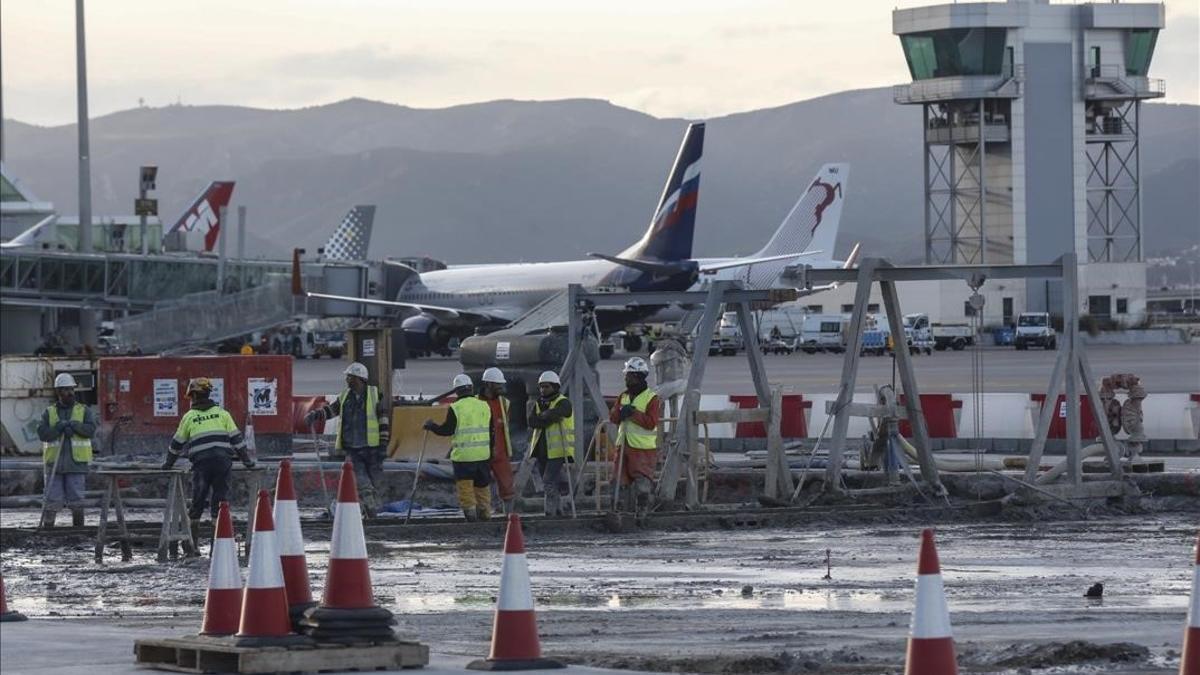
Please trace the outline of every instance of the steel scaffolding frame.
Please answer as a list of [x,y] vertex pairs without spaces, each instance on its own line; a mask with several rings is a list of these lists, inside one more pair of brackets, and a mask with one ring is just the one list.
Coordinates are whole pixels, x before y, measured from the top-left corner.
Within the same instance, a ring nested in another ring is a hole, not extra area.
[[[1094,116],[1085,134],[1087,159],[1089,164],[1087,178],[1087,248],[1088,262],[1128,262],[1142,260],[1140,165],[1140,100],[1128,100],[1114,106],[1101,108],[1105,114],[1097,128]],[[1089,113],[1094,115],[1094,109],[1089,106]]]

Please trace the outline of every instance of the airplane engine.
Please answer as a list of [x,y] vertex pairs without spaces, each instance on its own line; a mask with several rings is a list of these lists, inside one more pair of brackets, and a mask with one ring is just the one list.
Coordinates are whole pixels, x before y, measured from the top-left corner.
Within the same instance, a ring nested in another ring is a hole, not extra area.
[[404,331],[407,345],[410,352],[425,352],[432,353],[447,349],[453,334],[438,322],[436,318],[427,314],[421,314],[405,319],[401,325]]

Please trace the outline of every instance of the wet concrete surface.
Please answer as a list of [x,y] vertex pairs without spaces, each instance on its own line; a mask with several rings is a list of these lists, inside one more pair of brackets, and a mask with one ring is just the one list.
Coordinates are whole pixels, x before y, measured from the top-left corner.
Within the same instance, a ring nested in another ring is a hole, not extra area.
[[[1118,372],[1139,374],[1149,392],[1200,392],[1200,344],[1146,346],[1093,346],[1086,348],[1093,371],[1099,377]],[[1056,352],[1032,350],[1018,352],[1011,348],[991,347],[981,349],[984,358],[982,390],[986,392],[1044,392]],[[771,381],[809,394],[836,392],[840,381],[842,355],[797,353],[792,355],[766,355],[764,359]],[[915,358],[917,382],[923,392],[971,392],[971,350],[959,352],[945,351]],[[437,357],[409,360],[401,377],[404,394],[433,396],[448,390],[451,378],[461,370],[456,358]],[[744,353],[735,357],[715,356],[709,359],[701,391],[711,394],[744,394],[753,392]],[[293,371],[294,391],[299,395],[332,394],[340,388],[346,361],[320,360],[297,360]],[[887,357],[864,357],[859,364],[858,391],[871,391],[874,385],[892,381],[892,359]],[[617,392],[622,386],[621,366],[623,354],[599,364],[601,386],[605,392]]]
[[[607,667],[686,672],[890,672],[901,669],[912,601],[919,522],[890,525],[690,533],[652,532],[612,535],[539,535],[526,540],[545,652],[575,662]],[[1104,673],[1167,673],[1176,669],[1191,580],[1197,522],[1195,513],[1056,522],[951,524],[938,528],[938,545],[963,672]],[[92,564],[92,540],[77,540],[68,546],[45,538],[2,549],[10,606],[33,617],[114,618],[118,623],[167,621],[178,625],[198,624],[207,572],[206,559],[155,564],[152,551],[137,551],[133,563]],[[398,614],[403,628],[442,653],[477,656],[488,644],[501,560],[498,533],[466,542],[453,538],[416,542],[386,541],[367,535],[376,598]],[[306,549],[315,589],[323,586],[329,543],[311,540]],[[1106,586],[1101,602],[1082,597],[1097,580]],[[825,550],[830,550],[831,578],[826,581]]]

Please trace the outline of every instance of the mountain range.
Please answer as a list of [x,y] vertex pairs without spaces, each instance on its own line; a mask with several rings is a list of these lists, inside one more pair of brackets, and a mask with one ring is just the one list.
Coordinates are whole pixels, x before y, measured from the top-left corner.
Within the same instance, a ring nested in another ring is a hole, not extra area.
[[[90,127],[94,214],[132,213],[140,164],[157,164],[160,212],[169,221],[211,180],[236,180],[234,203],[248,206],[249,253],[282,258],[294,245],[311,249],[322,245],[344,213],[355,204],[378,205],[370,256],[429,255],[456,263],[555,260],[579,257],[590,251],[617,252],[640,236],[655,206],[687,121],[657,118],[599,100],[496,101],[437,109],[419,109],[360,99],[290,111],[223,106],[174,106],[126,110],[94,119]],[[860,240],[866,253],[904,261],[920,260],[923,250],[920,107],[895,105],[889,88],[852,91],[708,120],[695,246],[696,256],[744,255],[761,247],[823,162],[846,161],[852,164],[838,253]],[[1141,153],[1146,252],[1165,252],[1196,244],[1200,233],[1200,105],[1144,103]],[[40,198],[54,202],[61,213],[77,213],[75,125],[45,127],[6,121],[6,165]]]

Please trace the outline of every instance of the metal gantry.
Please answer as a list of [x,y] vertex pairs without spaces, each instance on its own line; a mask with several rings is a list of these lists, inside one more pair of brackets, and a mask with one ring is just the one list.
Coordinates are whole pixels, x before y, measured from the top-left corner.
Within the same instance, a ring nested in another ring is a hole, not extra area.
[[1142,258],[1139,126],[1140,120],[1140,100],[1126,100],[1115,103],[1111,101],[1092,102],[1085,134],[1087,166],[1087,240],[1088,262],[1115,262],[1138,261]]

